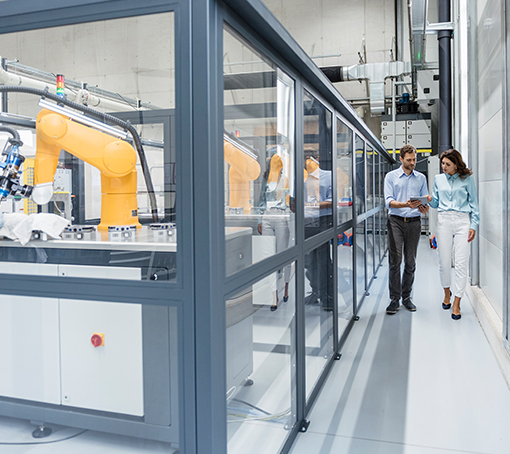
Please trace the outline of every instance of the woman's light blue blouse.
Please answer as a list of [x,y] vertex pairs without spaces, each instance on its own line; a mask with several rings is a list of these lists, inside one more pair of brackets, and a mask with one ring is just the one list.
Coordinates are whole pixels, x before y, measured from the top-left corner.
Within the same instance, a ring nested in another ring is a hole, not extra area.
[[444,173],[435,176],[432,199],[429,205],[433,208],[438,208],[438,211],[456,211],[470,213],[470,228],[475,230],[479,222],[479,208],[475,184],[472,175],[462,179],[458,173],[451,175]]

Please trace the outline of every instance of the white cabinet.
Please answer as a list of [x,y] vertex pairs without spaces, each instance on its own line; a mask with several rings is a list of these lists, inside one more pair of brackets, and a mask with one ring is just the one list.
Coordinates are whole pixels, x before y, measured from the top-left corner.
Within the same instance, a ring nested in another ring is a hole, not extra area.
[[[144,415],[143,384],[143,356],[142,309],[140,304],[117,303],[6,295],[0,295],[0,330],[3,340],[0,344],[0,362],[2,369],[0,376],[0,396],[96,410],[140,416]],[[92,267],[88,266],[8,263],[1,262],[0,272],[5,274],[20,273],[52,276],[124,279],[141,279],[140,268]],[[104,345],[95,347],[90,340],[94,334],[104,336]]]
[[[8,295],[0,295],[0,331],[1,335],[0,350],[0,395],[8,397],[56,404],[60,404],[60,372],[58,310],[58,298],[42,298]],[[9,263],[0,262],[0,272],[4,274],[16,274],[20,273],[57,276],[57,265]]]

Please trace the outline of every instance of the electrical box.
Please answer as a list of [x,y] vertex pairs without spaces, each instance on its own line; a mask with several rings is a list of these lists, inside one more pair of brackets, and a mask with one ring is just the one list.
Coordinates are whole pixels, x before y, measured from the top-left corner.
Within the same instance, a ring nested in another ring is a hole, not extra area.
[[432,151],[431,117],[431,113],[413,113],[409,114],[400,114],[396,116],[395,129],[391,116],[385,115],[381,117],[381,141],[390,155],[393,151],[394,141],[394,129],[396,130],[395,145],[397,152],[406,144],[412,145],[417,149],[418,153],[424,156],[428,156]]
[[417,92],[417,100],[432,100],[439,99],[439,70],[418,70],[417,73],[417,83],[418,87]]

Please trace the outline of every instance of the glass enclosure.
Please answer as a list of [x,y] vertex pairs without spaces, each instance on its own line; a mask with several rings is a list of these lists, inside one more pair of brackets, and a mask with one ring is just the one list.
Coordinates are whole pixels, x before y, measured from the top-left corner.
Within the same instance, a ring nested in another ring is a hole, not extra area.
[[224,48],[223,70],[224,74],[224,155],[225,206],[226,274],[230,275],[254,263],[281,252],[295,244],[294,212],[291,204],[295,194],[294,181],[294,162],[295,158],[294,135],[294,81],[266,57],[251,46],[239,35],[227,26],[223,34]]
[[353,131],[343,122],[337,118],[337,196],[337,201],[338,223],[340,225],[352,219],[353,215],[353,199],[352,180],[353,158]]
[[3,148],[0,182],[0,331],[6,335],[0,350],[0,429],[37,424],[35,437],[48,435],[52,425],[60,428],[83,450],[104,450],[210,454],[288,453],[343,345],[388,246],[382,182],[392,160],[380,142],[331,85],[318,76],[315,64],[301,55],[278,23],[269,21],[257,1],[252,6],[253,17],[246,17],[246,0],[201,3],[179,0],[169,3],[95,0],[83,3],[61,0],[60,10],[39,2],[0,2],[0,144]]
[[296,263],[292,263],[287,266],[292,275],[288,296],[284,298],[278,310],[271,310],[271,298],[276,277],[273,273],[245,289],[226,301],[227,401],[228,454],[243,454],[247,452],[279,452],[288,434],[288,429],[296,423],[295,394],[296,375],[295,360],[295,312],[296,308],[294,271]]
[[356,208],[356,212],[358,215],[364,213],[366,210],[366,202],[365,195],[369,192],[365,192],[366,188],[365,183],[365,152],[364,141],[356,133],[355,138],[355,161],[356,183],[355,202]]
[[338,292],[338,330],[340,338],[352,317],[353,313],[353,300],[354,284],[353,280],[354,276],[353,267],[353,229],[351,228],[338,235],[338,264],[337,268]]
[[[304,172],[305,182],[304,205],[304,219],[305,239],[311,237],[332,227],[333,223],[332,194],[332,114],[322,103],[305,90],[304,95]],[[316,286],[311,282],[312,291],[318,292]]]
[[[306,395],[309,396],[327,363],[334,351],[333,324],[333,305],[334,299],[332,273],[332,246],[329,242],[321,245],[307,254],[305,260],[305,296],[304,300],[305,306],[305,336],[306,358]],[[315,293],[308,287],[312,283],[316,283],[321,293]]]
[[366,221],[362,221],[356,225],[355,241],[356,259],[356,272],[357,294],[357,308],[361,303],[365,295],[366,283],[366,261],[368,260],[366,252],[366,241],[365,237],[366,231]]
[[87,277],[91,266],[102,266],[102,277],[117,278],[114,267],[137,269],[130,279],[175,281],[177,277],[176,261],[177,241],[176,217],[175,84],[174,12],[101,21],[0,35],[2,66],[0,81],[6,85],[2,108],[4,121],[17,131],[23,144],[15,147],[9,144],[10,133],[2,133],[1,145],[10,156],[23,162],[20,173],[11,175],[2,183],[7,189],[2,194],[1,210],[5,220],[11,220],[0,231],[0,261],[39,262],[85,267],[76,276]]

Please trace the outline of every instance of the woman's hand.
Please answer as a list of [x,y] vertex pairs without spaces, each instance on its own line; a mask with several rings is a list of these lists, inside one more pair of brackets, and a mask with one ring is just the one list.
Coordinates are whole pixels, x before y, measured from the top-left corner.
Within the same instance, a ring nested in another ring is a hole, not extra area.
[[431,195],[427,195],[427,199],[429,203],[430,201],[431,203],[432,197]]
[[470,242],[474,240],[476,233],[477,232],[473,229],[469,229],[468,242]]
[[258,232],[261,236],[262,234],[262,223],[259,223],[257,227]]

